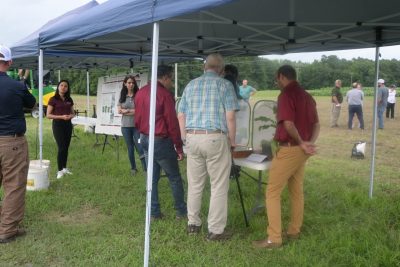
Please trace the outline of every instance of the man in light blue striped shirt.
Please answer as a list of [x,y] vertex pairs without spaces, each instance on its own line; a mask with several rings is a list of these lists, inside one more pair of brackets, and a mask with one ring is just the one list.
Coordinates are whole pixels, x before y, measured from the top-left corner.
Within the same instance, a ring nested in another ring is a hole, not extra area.
[[211,192],[208,219],[208,240],[222,240],[231,237],[225,230],[227,219],[229,176],[232,162],[231,147],[235,146],[236,125],[235,112],[239,107],[234,88],[230,82],[220,77],[224,68],[224,64],[222,56],[218,54],[212,54],[207,57],[205,65],[205,74],[189,82],[184,91],[178,109],[178,116],[182,137],[186,143],[187,159],[188,194],[187,204],[188,212],[188,234],[196,234],[200,232],[202,222],[200,216],[202,194],[207,177],[210,176]]

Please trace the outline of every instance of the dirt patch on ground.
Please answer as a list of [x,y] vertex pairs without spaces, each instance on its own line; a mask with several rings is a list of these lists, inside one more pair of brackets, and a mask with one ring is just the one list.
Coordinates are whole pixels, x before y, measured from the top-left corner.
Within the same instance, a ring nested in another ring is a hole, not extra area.
[[89,224],[93,222],[100,221],[104,220],[106,217],[106,215],[102,214],[98,208],[90,206],[91,205],[84,205],[79,209],[68,214],[63,214],[54,212],[46,216],[49,221],[56,221],[60,223],[69,225],[84,224]]

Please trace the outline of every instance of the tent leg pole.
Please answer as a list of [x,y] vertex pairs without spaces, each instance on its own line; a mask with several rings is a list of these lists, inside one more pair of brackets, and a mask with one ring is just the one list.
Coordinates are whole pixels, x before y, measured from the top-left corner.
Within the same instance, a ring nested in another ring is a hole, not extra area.
[[158,58],[159,36],[159,25],[157,22],[153,24],[153,37],[152,66],[151,89],[150,102],[149,137],[148,157],[147,176],[147,183],[146,206],[146,218],[145,235],[144,258],[144,266],[148,267],[149,263],[150,245],[150,227],[151,205],[152,183],[153,172],[154,150],[155,119],[156,102],[157,84],[157,74]]
[[374,172],[375,170],[375,162],[376,140],[376,135],[377,113],[377,93],[378,95],[377,86],[377,82],[379,74],[379,46],[376,47],[375,62],[375,72],[374,91],[373,112],[372,136],[371,147],[371,153],[370,174],[369,196],[371,200],[373,193]]
[[86,117],[89,117],[90,103],[90,79],[89,70],[88,68],[86,72],[87,76],[86,74],[87,82],[87,96],[86,101],[87,109],[86,107],[87,112],[86,113]]
[[39,115],[39,155],[40,165],[41,165],[43,157],[43,49],[40,49],[39,54],[39,87]]

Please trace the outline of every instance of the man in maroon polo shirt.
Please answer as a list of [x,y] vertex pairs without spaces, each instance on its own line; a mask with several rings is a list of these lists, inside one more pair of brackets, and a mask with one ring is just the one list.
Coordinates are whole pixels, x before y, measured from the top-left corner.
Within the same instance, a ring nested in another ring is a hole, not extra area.
[[280,247],[282,243],[281,208],[281,193],[286,185],[288,185],[291,207],[291,217],[289,226],[286,232],[287,239],[299,239],[303,220],[304,204],[303,183],[305,162],[308,158],[316,153],[315,142],[319,134],[320,127],[316,107],[316,103],[312,96],[303,89],[296,81],[297,77],[295,69],[289,65],[284,65],[279,68],[276,75],[277,84],[282,89],[278,99],[277,126],[274,139],[279,143],[279,148],[275,157],[273,158],[269,172],[269,178],[266,193],[266,203],[268,220],[267,239],[259,240],[253,242],[253,247],[270,249]]
[[[176,113],[174,95],[167,89],[172,88],[173,68],[169,66],[159,65],[157,72],[157,84],[155,122],[154,156],[153,169],[152,193],[151,198],[151,219],[162,219],[164,216],[161,211],[158,195],[158,184],[161,168],[166,173],[170,183],[176,212],[176,219],[186,219],[187,215],[187,207],[184,198],[184,190],[181,175],[179,169],[178,160],[183,160],[183,147],[178,120]],[[150,111],[150,99],[151,87],[149,83],[136,93],[135,100],[135,125],[140,133],[140,142],[144,150],[147,166],[148,166],[149,125]]]

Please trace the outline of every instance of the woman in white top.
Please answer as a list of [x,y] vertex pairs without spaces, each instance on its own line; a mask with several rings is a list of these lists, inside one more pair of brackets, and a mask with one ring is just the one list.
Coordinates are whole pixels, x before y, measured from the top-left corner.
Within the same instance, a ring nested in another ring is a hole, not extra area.
[[394,119],[394,113],[396,98],[396,89],[395,91],[396,86],[395,85],[391,85],[393,86],[390,86],[388,93],[387,105],[386,112],[386,118],[389,118],[389,112],[390,114],[390,118],[393,119]]

